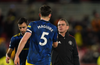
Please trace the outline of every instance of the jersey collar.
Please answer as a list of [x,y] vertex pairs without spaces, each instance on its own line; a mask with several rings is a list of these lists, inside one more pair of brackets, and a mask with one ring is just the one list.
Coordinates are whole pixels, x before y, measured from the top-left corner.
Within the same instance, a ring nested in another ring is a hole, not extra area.
[[50,21],[46,21],[42,19],[41,21],[47,22],[51,22]]
[[20,35],[22,35],[23,37],[23,35],[20,31]]

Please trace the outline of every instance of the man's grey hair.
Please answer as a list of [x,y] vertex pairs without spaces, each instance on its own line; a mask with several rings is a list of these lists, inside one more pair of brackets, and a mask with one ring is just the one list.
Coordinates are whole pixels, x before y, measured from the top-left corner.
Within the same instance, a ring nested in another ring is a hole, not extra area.
[[66,25],[69,26],[69,25],[68,21],[64,18],[62,18],[58,21],[65,21]]

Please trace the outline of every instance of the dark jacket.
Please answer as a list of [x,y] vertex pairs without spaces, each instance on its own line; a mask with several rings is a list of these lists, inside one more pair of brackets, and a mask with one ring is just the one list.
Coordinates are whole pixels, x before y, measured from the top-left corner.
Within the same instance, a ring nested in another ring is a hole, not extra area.
[[79,62],[78,52],[77,49],[76,42],[73,36],[69,35],[68,31],[65,36],[64,38],[62,35],[58,34],[58,47],[57,48],[53,48],[52,55],[52,65],[80,65]]

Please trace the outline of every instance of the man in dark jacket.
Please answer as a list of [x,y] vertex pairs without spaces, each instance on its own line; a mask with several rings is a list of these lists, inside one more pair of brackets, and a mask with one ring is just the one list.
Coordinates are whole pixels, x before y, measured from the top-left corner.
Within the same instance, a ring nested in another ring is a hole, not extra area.
[[57,48],[53,48],[52,55],[52,65],[80,65],[79,60],[78,53],[77,49],[76,42],[73,36],[69,35],[68,31],[69,27],[69,24],[67,20],[65,19],[60,19],[58,22],[58,33],[59,31],[58,36],[58,47]]

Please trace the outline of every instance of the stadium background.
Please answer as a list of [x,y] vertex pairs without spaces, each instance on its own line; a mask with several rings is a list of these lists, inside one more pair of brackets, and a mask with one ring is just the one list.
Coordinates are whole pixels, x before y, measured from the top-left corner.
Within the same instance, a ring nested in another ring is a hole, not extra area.
[[[51,6],[52,8],[52,12],[51,23],[57,26],[57,23],[60,18],[66,18],[70,24],[70,28],[69,30],[70,34],[74,36],[76,40],[77,44],[78,51],[79,53],[79,57],[81,65],[97,65],[97,59],[99,58],[100,54],[100,32],[100,0],[0,0],[0,65],[7,65],[9,64],[5,64],[5,54],[9,46],[9,44],[11,37],[15,34],[19,32],[18,30],[17,23],[16,24],[17,20],[21,17],[24,17],[28,19],[29,23],[30,21],[39,20],[39,14],[38,10],[41,5],[43,4],[47,4]],[[12,57],[11,64],[8,65],[13,65],[14,52],[13,51]]]

